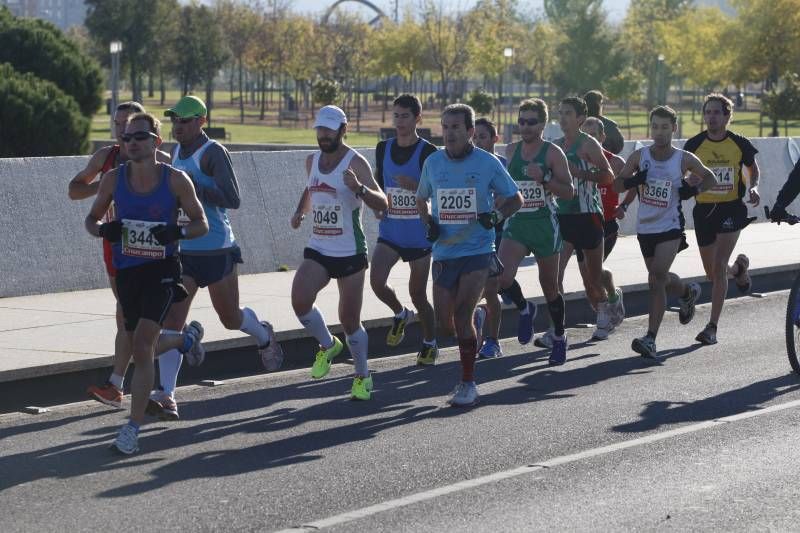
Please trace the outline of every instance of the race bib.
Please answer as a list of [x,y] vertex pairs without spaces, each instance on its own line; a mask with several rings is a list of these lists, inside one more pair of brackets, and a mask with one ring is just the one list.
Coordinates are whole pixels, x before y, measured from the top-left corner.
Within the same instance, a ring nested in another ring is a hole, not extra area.
[[709,194],[724,195],[733,190],[735,173],[733,168],[729,167],[712,167],[711,169],[714,174],[718,184],[708,191]]
[[519,211],[522,212],[531,212],[545,206],[545,202],[546,194],[543,186],[537,182],[532,180],[527,180],[523,181],[518,181],[517,184],[524,201],[523,205]]
[[316,204],[312,206],[313,216],[313,234],[320,236],[337,236],[343,234],[343,214],[341,205],[338,203],[327,203],[325,204]]
[[439,222],[442,224],[468,224],[473,220],[477,219],[477,200],[475,188],[445,188],[437,190],[438,204],[438,210]]
[[188,216],[182,208],[178,208],[177,217],[177,224],[180,228],[181,227],[187,226],[190,222],[190,220]]
[[641,203],[660,208],[665,208],[669,206],[672,190],[672,184],[670,180],[649,180],[642,186]]
[[165,246],[160,244],[151,233],[149,229],[164,224],[161,222],[142,221],[127,219],[122,219],[122,225],[121,251],[123,255],[133,257],[153,259],[162,259],[166,257],[165,250]]
[[388,218],[397,219],[415,220],[419,218],[416,201],[416,192],[400,188],[391,187],[386,189],[388,200],[388,209],[387,214]]

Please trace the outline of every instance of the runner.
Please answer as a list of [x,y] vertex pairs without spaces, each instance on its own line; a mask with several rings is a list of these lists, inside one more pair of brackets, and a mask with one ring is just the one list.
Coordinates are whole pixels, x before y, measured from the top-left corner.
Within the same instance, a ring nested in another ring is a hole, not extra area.
[[[159,121],[149,114],[138,113],[130,116],[123,138],[130,161],[103,175],[93,206],[85,221],[86,230],[95,237],[103,237],[112,243],[113,266],[117,269],[116,282],[129,344],[132,348],[135,365],[132,387],[131,417],[129,422],[123,426],[112,445],[119,453],[132,454],[138,450],[138,431],[144,419],[148,396],[154,377],[154,354],[157,343],[159,350],[172,349],[200,356],[201,327],[193,321],[184,334],[160,334],[161,324],[173,302],[185,297],[186,292],[180,281],[181,266],[178,257],[178,240],[202,237],[208,230],[207,222],[188,175],[156,160],[156,148],[161,142]],[[179,204],[188,218],[188,223],[183,228],[177,225]],[[100,220],[105,216],[114,201],[114,220],[100,224]]]
[[[96,195],[102,175],[128,159],[127,152],[121,138],[124,133],[128,118],[131,114],[145,112],[144,107],[137,102],[121,102],[117,107],[114,114],[114,132],[117,143],[99,149],[91,158],[84,169],[79,172],[69,183],[69,197],[73,200],[85,199]],[[111,243],[103,239],[103,258],[111,289],[117,301],[116,308],[116,318],[117,330],[115,338],[113,370],[106,383],[100,386],[92,385],[86,390],[89,397],[112,407],[121,408],[123,396],[124,379],[132,354],[124,324],[121,307],[118,301],[116,285],[116,271],[112,262]],[[169,154],[157,149],[157,159],[161,162],[170,163]],[[102,221],[107,222],[113,220],[113,205]]]
[[342,141],[347,129],[347,117],[339,107],[328,105],[318,111],[314,126],[320,150],[306,158],[306,170],[310,178],[290,223],[293,229],[299,228],[307,213],[312,213],[312,234],[304,251],[304,259],[295,275],[292,287],[292,305],[296,315],[305,328],[321,344],[310,373],[313,379],[320,379],[329,373],[332,360],[342,352],[343,346],[340,340],[331,334],[319,309],[314,305],[317,295],[332,279],[336,279],[339,293],[339,316],[355,366],[355,373],[350,398],[357,400],[370,400],[373,383],[368,367],[368,335],[360,320],[365,272],[368,267],[367,247],[361,221],[362,203],[374,211],[387,211],[388,205],[387,198],[375,181],[369,164],[366,159]]
[[[548,110],[544,100],[532,99],[521,102],[518,112],[518,120],[522,141],[506,145],[506,155],[509,161],[508,171],[517,184],[524,200],[523,206],[507,221],[503,239],[498,252],[503,271],[499,278],[491,278],[487,284],[487,301],[492,293],[495,306],[499,309],[497,290],[510,299],[520,312],[518,327],[518,342],[527,345],[533,335],[533,324],[536,314],[536,307],[524,297],[520,286],[515,279],[520,262],[531,253],[535,256],[539,269],[539,279],[554,326],[554,342],[549,359],[551,365],[562,365],[566,360],[566,334],[564,328],[565,305],[558,286],[559,255],[562,244],[556,212],[555,196],[569,200],[575,193],[566,158],[560,148],[542,138],[543,130],[548,121]],[[502,355],[497,339],[500,327],[499,311],[495,316],[492,312],[488,316],[490,335],[486,337],[478,355],[487,358]]]
[[420,320],[423,334],[423,342],[417,357],[418,365],[433,365],[438,353],[435,336],[434,311],[427,297],[427,282],[430,269],[431,246],[425,237],[425,229],[419,219],[416,207],[416,192],[422,167],[426,158],[437,150],[435,146],[417,135],[416,127],[421,119],[421,104],[416,96],[405,94],[394,100],[393,107],[393,119],[397,134],[395,138],[379,142],[376,148],[376,180],[388,199],[388,211],[375,213],[380,219],[378,240],[372,258],[370,281],[373,293],[395,313],[392,326],[387,335],[386,341],[388,346],[397,346],[403,341],[406,327],[415,316],[414,311],[404,308],[398,299],[394,290],[387,282],[391,270],[400,258],[410,266],[409,293]]
[[[494,155],[500,160],[504,167],[508,167],[508,162],[505,156],[495,152],[495,145],[499,139],[495,124],[488,119],[482,117],[475,120],[475,133],[473,137],[473,141],[476,147],[480,148]],[[500,221],[495,228],[495,247],[498,251],[502,237],[504,223]]]
[[[706,345],[717,344],[717,329],[728,287],[728,277],[733,278],[740,292],[745,293],[750,289],[749,258],[743,254],[738,255],[732,266],[728,264],[741,230],[755,218],[749,218],[743,198],[746,194],[749,203],[756,207],[761,202],[757,187],[759,179],[759,169],[755,157],[757,150],[748,139],[727,130],[732,116],[733,103],[722,94],[712,93],[706,97],[703,106],[703,116],[707,129],[685,142],[684,150],[694,153],[705,165],[712,169],[719,183],[716,187],[697,196],[693,214],[695,232],[706,277],[712,282],[711,309],[710,320],[703,330],[697,335],[696,340]],[[748,180],[744,177],[743,168],[747,168]]]
[[[441,118],[445,149],[430,156],[423,169],[417,194],[417,205],[421,219],[427,228],[427,237],[433,244],[433,294],[438,323],[446,335],[457,334],[461,364],[462,378],[448,401],[452,406],[468,406],[478,402],[478,394],[474,379],[474,366],[477,349],[476,332],[472,322],[473,314],[489,277],[498,275],[502,269],[494,251],[493,228],[497,222],[510,216],[522,206],[522,199],[517,187],[497,158],[483,150],[475,149],[471,139],[474,133],[474,110],[466,104],[452,104],[445,108]],[[498,197],[504,199],[498,208],[493,209],[493,200]],[[432,199],[432,207],[427,204]]]
[[[586,117],[586,103],[580,98],[571,97],[563,100],[559,106],[560,124],[565,136],[555,142],[564,150],[568,160],[575,190],[573,199],[558,199],[558,219],[564,244],[560,264],[566,265],[568,257],[575,251],[578,261],[586,261],[585,268],[581,273],[588,300],[597,313],[596,327],[591,339],[600,340],[606,339],[615,326],[614,315],[609,306],[609,296],[602,282],[604,243],[603,211],[598,186],[612,182],[614,175],[600,145],[596,140],[579,129]],[[559,286],[563,286],[564,268],[559,272]]]
[[[635,151],[629,158],[614,185],[617,192],[638,187],[639,202],[637,230],[640,247],[648,272],[649,292],[649,326],[646,336],[632,340],[632,349],[644,357],[657,359],[656,338],[665,311],[667,294],[680,299],[679,322],[687,325],[694,318],[696,302],[701,292],[699,284],[684,282],[669,269],[677,253],[687,247],[684,229],[684,218],[681,207],[681,201],[715,186],[717,182],[712,171],[703,165],[694,154],[672,147],[672,137],[676,130],[677,118],[675,111],[666,106],[659,106],[650,111],[650,122],[652,145]],[[687,172],[693,173],[684,180]]]
[[[254,338],[264,367],[268,370],[277,370],[283,361],[283,352],[275,337],[272,325],[259,319],[254,311],[247,307],[240,309],[237,265],[242,263],[241,251],[235,240],[226,209],[238,209],[240,204],[239,187],[228,151],[219,143],[208,138],[202,128],[206,120],[207,110],[203,101],[194,96],[183,96],[175,106],[165,111],[164,115],[171,118],[173,135],[178,143],[172,155],[173,165],[190,176],[209,223],[209,232],[204,237],[187,242],[181,247],[180,257],[183,268],[183,282],[188,292],[187,298],[173,306],[165,322],[165,331],[181,331],[198,288],[207,287],[212,304],[223,326],[230,330],[239,330]],[[175,420],[179,418],[175,394],[176,383],[183,357],[178,351],[173,350],[160,356],[159,363],[161,390],[153,391],[147,412],[164,420]],[[189,365],[200,365],[203,359],[188,358]]]
[[624,139],[620,131],[617,123],[611,119],[603,115],[603,104],[604,96],[600,91],[592,90],[586,93],[583,97],[587,106],[587,116],[599,119],[603,124],[605,135],[605,140],[601,143],[604,149],[616,155],[620,153],[624,147]]

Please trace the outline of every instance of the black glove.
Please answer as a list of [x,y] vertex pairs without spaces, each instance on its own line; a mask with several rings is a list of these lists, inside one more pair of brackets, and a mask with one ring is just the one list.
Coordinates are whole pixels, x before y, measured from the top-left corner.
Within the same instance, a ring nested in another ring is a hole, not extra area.
[[433,243],[439,238],[440,234],[440,229],[438,224],[432,219],[431,219],[426,226],[426,238],[429,242]]
[[170,224],[166,225],[159,225],[150,229],[150,232],[160,245],[168,245],[182,238],[181,230],[180,227],[175,224]]
[[679,196],[681,200],[687,200],[699,194],[699,189],[695,186],[690,185],[684,181],[681,185],[678,190]]
[[99,236],[113,243],[120,242],[122,235],[122,223],[119,221],[113,221],[111,222],[104,223],[98,228]]
[[787,217],[787,213],[784,206],[776,202],[770,210],[770,220],[775,222],[783,221]]
[[647,175],[647,169],[639,170],[633,177],[624,179],[623,182],[625,189],[630,189],[645,184]]
[[492,211],[479,214],[477,218],[478,222],[486,229],[491,229],[495,227],[498,223],[502,222],[503,218],[502,214],[497,211]]

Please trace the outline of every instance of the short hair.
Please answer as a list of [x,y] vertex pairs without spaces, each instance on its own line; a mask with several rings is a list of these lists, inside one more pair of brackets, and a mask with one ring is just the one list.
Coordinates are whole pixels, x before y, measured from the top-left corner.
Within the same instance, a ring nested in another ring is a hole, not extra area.
[[146,111],[143,105],[138,102],[134,101],[128,101],[117,104],[116,111],[131,111],[137,113],[145,113]]
[[728,98],[724,95],[720,93],[711,93],[705,97],[702,108],[702,113],[704,114],[708,103],[712,101],[716,101],[720,103],[723,109],[723,114],[730,117],[732,110],[733,106],[733,102]]
[[466,129],[470,129],[474,128],[475,122],[475,113],[473,108],[467,104],[459,103],[447,105],[442,113],[442,118],[447,115],[463,115]]
[[398,106],[406,109],[410,109],[415,117],[420,116],[422,107],[419,99],[417,96],[410,94],[402,94],[396,98],[393,102],[393,106]]
[[538,113],[540,121],[546,123],[549,119],[547,104],[543,100],[536,98],[532,99],[526,99],[521,102],[518,109],[518,113],[525,111],[533,111]]
[[480,117],[475,122],[475,126],[481,126],[486,127],[492,137],[497,137],[497,130],[496,125],[492,121],[484,117]]
[[134,121],[140,120],[148,122],[150,131],[160,136],[161,124],[160,120],[156,118],[153,114],[144,112],[139,112],[129,116],[127,120],[126,124],[129,124]]
[[587,107],[586,102],[584,99],[577,97],[568,97],[561,100],[561,104],[571,105],[575,111],[576,115],[581,116],[587,116]]
[[664,105],[659,105],[652,109],[649,115],[649,120],[652,121],[653,117],[656,116],[662,118],[669,118],[671,122],[674,126],[677,122],[677,114],[675,110],[668,106]]
[[598,118],[593,116],[589,116],[583,123],[582,126],[590,125],[594,124],[597,128],[598,133],[603,136],[605,128],[603,121]]
[[603,94],[597,90],[589,90],[583,97],[586,103],[587,107],[587,116],[598,117],[600,114],[600,106],[602,105],[604,98]]

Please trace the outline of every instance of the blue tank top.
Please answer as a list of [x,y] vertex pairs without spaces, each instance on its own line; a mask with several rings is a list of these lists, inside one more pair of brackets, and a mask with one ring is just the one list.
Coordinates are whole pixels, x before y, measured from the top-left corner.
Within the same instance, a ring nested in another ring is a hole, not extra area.
[[[201,202],[209,225],[209,231],[205,236],[195,239],[187,240],[181,244],[181,252],[204,252],[228,249],[236,246],[235,240],[229,218],[225,208],[203,202]],[[202,186],[211,187],[216,185],[214,179],[203,172],[200,163],[203,154],[215,141],[209,140],[190,156],[185,159],[180,159],[180,145],[176,146],[171,160],[174,167],[187,173],[193,181]],[[188,219],[181,216],[180,223],[185,224]]]
[[408,176],[419,182],[421,172],[420,167],[420,158],[424,147],[426,143],[420,139],[412,156],[406,163],[399,165],[391,159],[391,146],[397,140],[393,138],[386,141],[383,165],[383,173],[384,189],[386,193],[389,205],[384,218],[379,223],[379,237],[403,248],[430,248],[431,244],[425,237],[425,229],[419,217],[416,206],[416,192],[403,189],[395,180],[395,176],[402,175]]
[[119,166],[116,187],[114,193],[115,219],[123,223],[122,240],[112,244],[113,264],[116,269],[125,269],[171,257],[177,253],[178,247],[175,243],[165,246],[159,244],[149,231],[152,227],[163,224],[177,224],[177,201],[169,186],[169,177],[172,167],[162,163],[160,180],[153,190],[143,195],[133,191],[128,180],[128,164]]

